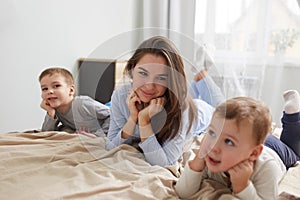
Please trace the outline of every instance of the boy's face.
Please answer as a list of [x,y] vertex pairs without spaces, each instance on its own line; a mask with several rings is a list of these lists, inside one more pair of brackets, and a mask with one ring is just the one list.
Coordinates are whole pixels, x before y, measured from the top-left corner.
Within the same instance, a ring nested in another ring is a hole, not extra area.
[[42,99],[45,100],[48,105],[53,108],[58,110],[63,108],[69,105],[73,98],[74,92],[75,92],[75,88],[73,84],[71,85],[67,84],[65,77],[57,73],[52,75],[47,75],[42,78],[40,82],[42,93]]
[[211,144],[211,149],[205,157],[205,161],[207,166],[210,171],[215,172],[225,172],[229,170],[229,169],[243,161],[248,160],[254,161],[260,153],[256,152],[259,145],[255,145],[253,137],[252,128],[250,124],[242,120],[239,127],[238,127],[235,120],[231,120],[222,118],[216,115],[214,115],[211,122],[202,145],[208,149]]

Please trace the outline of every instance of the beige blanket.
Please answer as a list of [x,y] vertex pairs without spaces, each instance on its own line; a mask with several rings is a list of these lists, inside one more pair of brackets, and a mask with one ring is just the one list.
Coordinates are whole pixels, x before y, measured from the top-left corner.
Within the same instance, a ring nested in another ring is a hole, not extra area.
[[[103,199],[107,200],[112,199],[178,199],[174,188],[174,184],[178,178],[178,166],[161,167],[149,165],[144,159],[143,155],[134,148],[127,145],[123,145],[118,148],[108,151],[104,150],[105,138],[90,138],[81,135],[71,134],[64,132],[41,132],[39,133],[10,133],[0,134],[0,199],[33,199],[37,200],[42,199]],[[205,187],[190,199],[234,199],[229,190],[221,187],[216,183],[207,181]]]

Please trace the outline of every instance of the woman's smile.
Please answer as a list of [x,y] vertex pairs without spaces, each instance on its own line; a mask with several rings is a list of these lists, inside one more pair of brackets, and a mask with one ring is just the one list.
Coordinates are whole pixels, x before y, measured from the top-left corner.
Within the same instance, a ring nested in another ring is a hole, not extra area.
[[155,92],[152,92],[155,90],[149,91],[145,91],[147,90],[140,89],[139,92],[140,90],[140,95],[142,95],[146,98],[148,99],[154,96],[155,94]]

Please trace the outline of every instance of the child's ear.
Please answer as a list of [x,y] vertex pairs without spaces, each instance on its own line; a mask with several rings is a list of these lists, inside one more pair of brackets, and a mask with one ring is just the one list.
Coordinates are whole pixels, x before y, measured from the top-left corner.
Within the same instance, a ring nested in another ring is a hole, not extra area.
[[263,149],[263,145],[261,144],[259,145],[258,145],[253,149],[251,154],[249,160],[253,161],[257,160],[257,159],[261,153]]
[[73,83],[70,87],[70,96],[74,96],[75,92],[75,85]]

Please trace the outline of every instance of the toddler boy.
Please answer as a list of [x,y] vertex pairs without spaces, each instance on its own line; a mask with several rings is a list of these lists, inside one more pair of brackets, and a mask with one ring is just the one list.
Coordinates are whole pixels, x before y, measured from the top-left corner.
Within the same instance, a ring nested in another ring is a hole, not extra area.
[[109,126],[110,114],[109,108],[101,103],[87,96],[75,96],[75,88],[73,76],[68,70],[58,67],[54,67],[44,70],[39,77],[42,93],[42,97],[41,108],[47,111],[42,127],[42,131],[47,131],[68,130],[91,136],[103,136],[107,134]]

